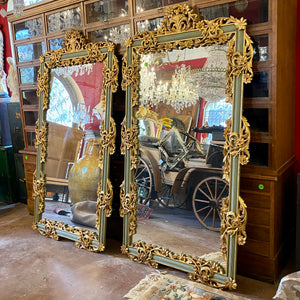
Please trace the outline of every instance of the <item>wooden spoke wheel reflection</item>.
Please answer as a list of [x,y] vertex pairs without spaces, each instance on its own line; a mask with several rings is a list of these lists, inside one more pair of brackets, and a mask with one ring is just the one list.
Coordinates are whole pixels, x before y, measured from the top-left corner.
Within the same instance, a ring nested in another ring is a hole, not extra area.
[[227,181],[224,180],[218,177],[210,177],[201,181],[196,187],[194,191],[192,200],[194,213],[202,225],[208,229],[215,231],[219,231],[221,227],[221,222],[220,213],[222,201],[222,197],[223,198],[228,196],[228,191],[229,187]]
[[175,197],[175,195],[171,192],[172,188],[172,186],[171,185],[163,184],[162,187],[161,191],[158,192],[158,199],[161,204],[165,207],[170,208],[179,208],[183,206],[185,202],[185,198]]
[[152,181],[153,183],[151,170],[149,166],[144,159],[140,158],[140,163],[138,169],[136,170],[135,177],[135,181],[138,187],[138,203],[145,204],[147,204],[151,195],[152,189]]

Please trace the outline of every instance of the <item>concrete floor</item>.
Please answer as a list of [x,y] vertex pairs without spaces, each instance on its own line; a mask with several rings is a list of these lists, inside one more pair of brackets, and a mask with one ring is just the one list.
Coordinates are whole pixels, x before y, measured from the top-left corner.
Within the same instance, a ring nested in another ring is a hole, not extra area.
[[[123,296],[143,278],[156,270],[145,265],[134,262],[120,253],[120,242],[115,240],[107,240],[107,247],[104,253],[92,253],[85,250],[77,249],[72,241],[66,240],[56,241],[42,236],[39,232],[32,229],[33,216],[29,215],[25,204],[18,204],[0,207],[0,300],[22,299],[29,300],[41,299],[46,300],[59,299],[66,300],[70,299],[81,300],[116,300],[123,299]],[[238,288],[232,293],[255,300],[272,299],[277,289],[277,284],[271,284],[239,276],[237,278]],[[164,267],[160,267],[158,271],[166,271],[170,274],[184,278],[188,278],[185,273]]]

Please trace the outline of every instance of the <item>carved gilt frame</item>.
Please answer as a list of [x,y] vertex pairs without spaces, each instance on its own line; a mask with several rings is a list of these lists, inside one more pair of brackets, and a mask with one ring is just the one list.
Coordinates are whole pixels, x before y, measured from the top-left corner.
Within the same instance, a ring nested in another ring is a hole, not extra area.
[[[249,162],[249,146],[250,136],[249,125],[242,115],[243,91],[243,84],[249,83],[253,77],[252,66],[253,49],[251,40],[245,31],[246,27],[246,20],[232,17],[215,19],[210,21],[202,19],[198,13],[186,5],[179,4],[167,9],[161,24],[161,28],[155,31],[147,31],[139,33],[133,37],[126,40],[127,51],[123,59],[122,79],[122,88],[126,93],[126,112],[122,130],[122,152],[125,156],[125,178],[121,188],[121,201],[120,214],[123,218],[124,226],[122,252],[128,255],[132,260],[144,263],[155,268],[160,264],[170,266],[184,271],[189,274],[189,278],[217,288],[236,289],[236,266],[237,244],[242,245],[246,242],[246,234],[245,229],[247,216],[245,203],[239,195],[239,187],[240,165]],[[138,88],[139,74],[139,54],[143,54],[212,45],[228,43],[227,59],[228,63],[226,72],[227,84],[226,93],[228,102],[233,105],[232,118],[228,121],[225,133],[225,142],[223,176],[229,183],[229,196],[223,200],[221,232],[221,250],[227,262],[227,267],[226,271],[218,263],[185,254],[177,254],[163,248],[140,241],[132,243],[132,238],[136,231],[137,225],[137,188],[134,182],[134,172],[138,164],[138,128],[135,112],[139,102],[139,92]]]
[[[114,53],[115,45],[110,42],[87,43],[82,33],[71,29],[71,31],[66,33],[65,40],[63,47],[64,48],[48,52],[40,58],[41,62],[38,79],[38,89],[37,94],[40,100],[39,111],[39,117],[36,123],[36,140],[35,144],[37,149],[37,166],[34,174],[33,187],[33,196],[35,203],[35,212],[33,228],[38,230],[42,234],[53,239],[57,240],[61,237],[73,240],[78,248],[82,248],[95,252],[99,252],[104,251],[105,247],[106,233],[106,218],[111,216],[112,208],[112,186],[109,177],[109,160],[115,149],[115,139],[116,133],[114,120],[111,116],[112,104],[112,93],[116,92],[118,84],[118,74],[119,70],[117,58]],[[42,218],[45,206],[46,184],[45,164],[47,160],[48,130],[48,124],[46,120],[46,116],[50,100],[50,73],[52,68],[76,65],[96,63],[101,61],[104,65],[103,70],[103,77],[102,88],[101,99],[105,104],[105,118],[100,129],[100,140],[99,165],[101,176],[97,191],[97,197],[96,232],[52,220]]]

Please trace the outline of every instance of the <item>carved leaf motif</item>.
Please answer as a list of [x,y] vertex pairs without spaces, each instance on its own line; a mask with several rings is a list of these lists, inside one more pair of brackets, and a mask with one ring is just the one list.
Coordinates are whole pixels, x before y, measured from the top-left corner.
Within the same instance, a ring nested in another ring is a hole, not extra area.
[[186,5],[182,5],[178,4],[171,7],[167,8],[164,18],[161,23],[161,28],[158,32],[159,34],[163,34],[167,32],[179,32],[186,31],[191,29],[195,29],[195,26],[200,19],[199,13],[194,10],[190,7]]
[[40,214],[44,212],[44,206],[45,208],[44,199],[46,195],[46,175],[42,172],[39,173],[39,179],[37,179],[37,177],[36,170],[33,175],[33,191],[32,198],[34,202],[37,201],[38,201],[38,214]]

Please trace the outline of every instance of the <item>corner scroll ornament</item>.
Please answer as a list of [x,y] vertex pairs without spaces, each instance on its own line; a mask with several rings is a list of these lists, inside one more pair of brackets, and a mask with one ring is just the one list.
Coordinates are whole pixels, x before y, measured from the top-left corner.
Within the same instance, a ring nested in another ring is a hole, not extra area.
[[75,242],[75,246],[80,249],[83,249],[88,250],[92,252],[101,252],[105,250],[103,243],[98,243],[96,246],[92,244],[94,243],[92,242],[96,240],[96,237],[94,233],[90,231],[86,230],[81,230],[80,234],[79,235],[79,241],[77,241]]
[[155,250],[154,246],[150,245],[148,245],[144,242],[140,241],[139,242],[133,243],[133,247],[137,250],[137,255],[129,253],[127,254],[130,259],[137,262],[146,264],[147,265],[154,268],[158,268],[158,263],[153,260],[153,255],[155,255]]
[[129,235],[133,236],[136,232],[137,224],[137,187],[134,183],[130,184],[130,189],[129,193],[126,194],[125,189],[125,185],[124,180],[121,185],[120,198],[121,202],[120,209],[120,215],[123,219],[125,215],[129,214]]
[[122,253],[127,254],[129,258],[136,262],[143,263],[151,267],[156,268],[158,267],[158,264],[153,258],[155,255],[174,260],[185,264],[194,266],[194,273],[189,273],[189,279],[203,283],[216,288],[224,288],[235,289],[237,285],[236,285],[235,281],[230,278],[224,283],[221,283],[213,279],[214,274],[225,274],[224,267],[220,263],[211,261],[206,261],[205,259],[198,257],[193,257],[189,255],[181,254],[177,254],[173,252],[168,249],[162,248],[154,245],[148,244],[142,241],[137,241],[132,244],[132,247],[136,249],[137,255],[129,252],[128,248],[124,246],[122,249]]
[[42,125],[40,129],[39,128],[38,124],[39,122],[39,118],[36,123],[35,130],[36,135],[35,146],[37,150],[39,146],[41,146],[40,155],[40,161],[41,163],[45,163],[46,162],[47,154],[46,143],[47,145],[48,126],[48,123],[44,121],[42,121]]
[[52,220],[43,219],[38,223],[44,226],[44,229],[40,229],[38,226],[38,231],[43,235],[47,237],[51,238],[55,240],[59,240],[59,237],[56,231],[57,225],[59,222]]
[[[84,33],[74,30],[70,30],[66,35],[65,41],[63,44],[63,48],[56,50],[50,51],[40,58],[41,62],[45,62],[46,66],[51,69],[56,67],[60,67],[76,65],[100,62],[104,61],[107,57],[107,53],[101,51],[100,48],[105,46],[108,50],[110,49],[114,49],[114,45],[112,42],[104,41],[106,42],[88,43],[83,34]],[[86,51],[88,55],[85,55],[73,58],[68,58],[62,59],[64,54],[67,54],[81,51]]]
[[88,230],[83,229],[75,226],[70,226],[67,224],[53,220],[46,219],[42,219],[37,223],[32,226],[39,231],[43,235],[47,237],[51,238],[55,240],[59,240],[58,230],[74,234],[78,237],[78,241],[75,242],[75,246],[79,248],[85,249],[94,252],[100,252],[104,251],[105,246],[101,243],[98,243],[97,234]]
[[99,156],[99,169],[103,169],[104,150],[108,150],[110,155],[114,154],[115,150],[116,127],[116,126],[113,118],[111,116],[110,120],[110,124],[109,131],[105,130],[103,124],[100,128],[100,138],[99,143],[100,147]]
[[131,150],[130,159],[131,157],[131,169],[136,169],[139,161],[138,153],[137,149],[138,141],[138,130],[137,120],[133,118],[132,117],[131,128],[126,128],[126,119],[125,117],[122,123],[121,136],[122,140],[121,145],[121,155],[125,155],[126,150]]
[[247,206],[243,200],[239,195],[238,205],[238,209],[237,214],[229,210],[229,197],[224,198],[222,201],[221,217],[222,217],[220,234],[221,232],[221,251],[225,259],[227,255],[228,236],[232,236],[237,235],[237,242],[240,246],[245,244],[247,237],[246,233],[247,213]]
[[214,288],[225,289],[236,289],[237,285],[235,281],[231,278],[227,278],[227,281],[224,283],[219,282],[213,279],[214,274],[218,273],[221,274],[225,274],[225,272],[223,268],[218,262],[210,261],[208,262],[203,259],[199,258],[193,258],[194,272],[195,273],[189,273],[188,276],[190,280],[196,281],[210,286]]
[[250,126],[246,118],[243,116],[241,120],[241,131],[240,135],[235,132],[232,132],[232,120],[231,118],[226,121],[226,126],[224,132],[225,141],[223,153],[224,155],[223,178],[229,182],[229,175],[231,167],[231,157],[239,156],[239,161],[241,165],[245,165],[249,162],[250,156],[249,148],[250,138]]
[[45,204],[43,199],[45,198],[46,194],[46,175],[42,172],[39,173],[39,179],[37,179],[37,177],[36,170],[33,175],[33,192],[32,197],[34,202],[35,202],[37,197],[38,205],[38,214],[42,214],[44,211]]

